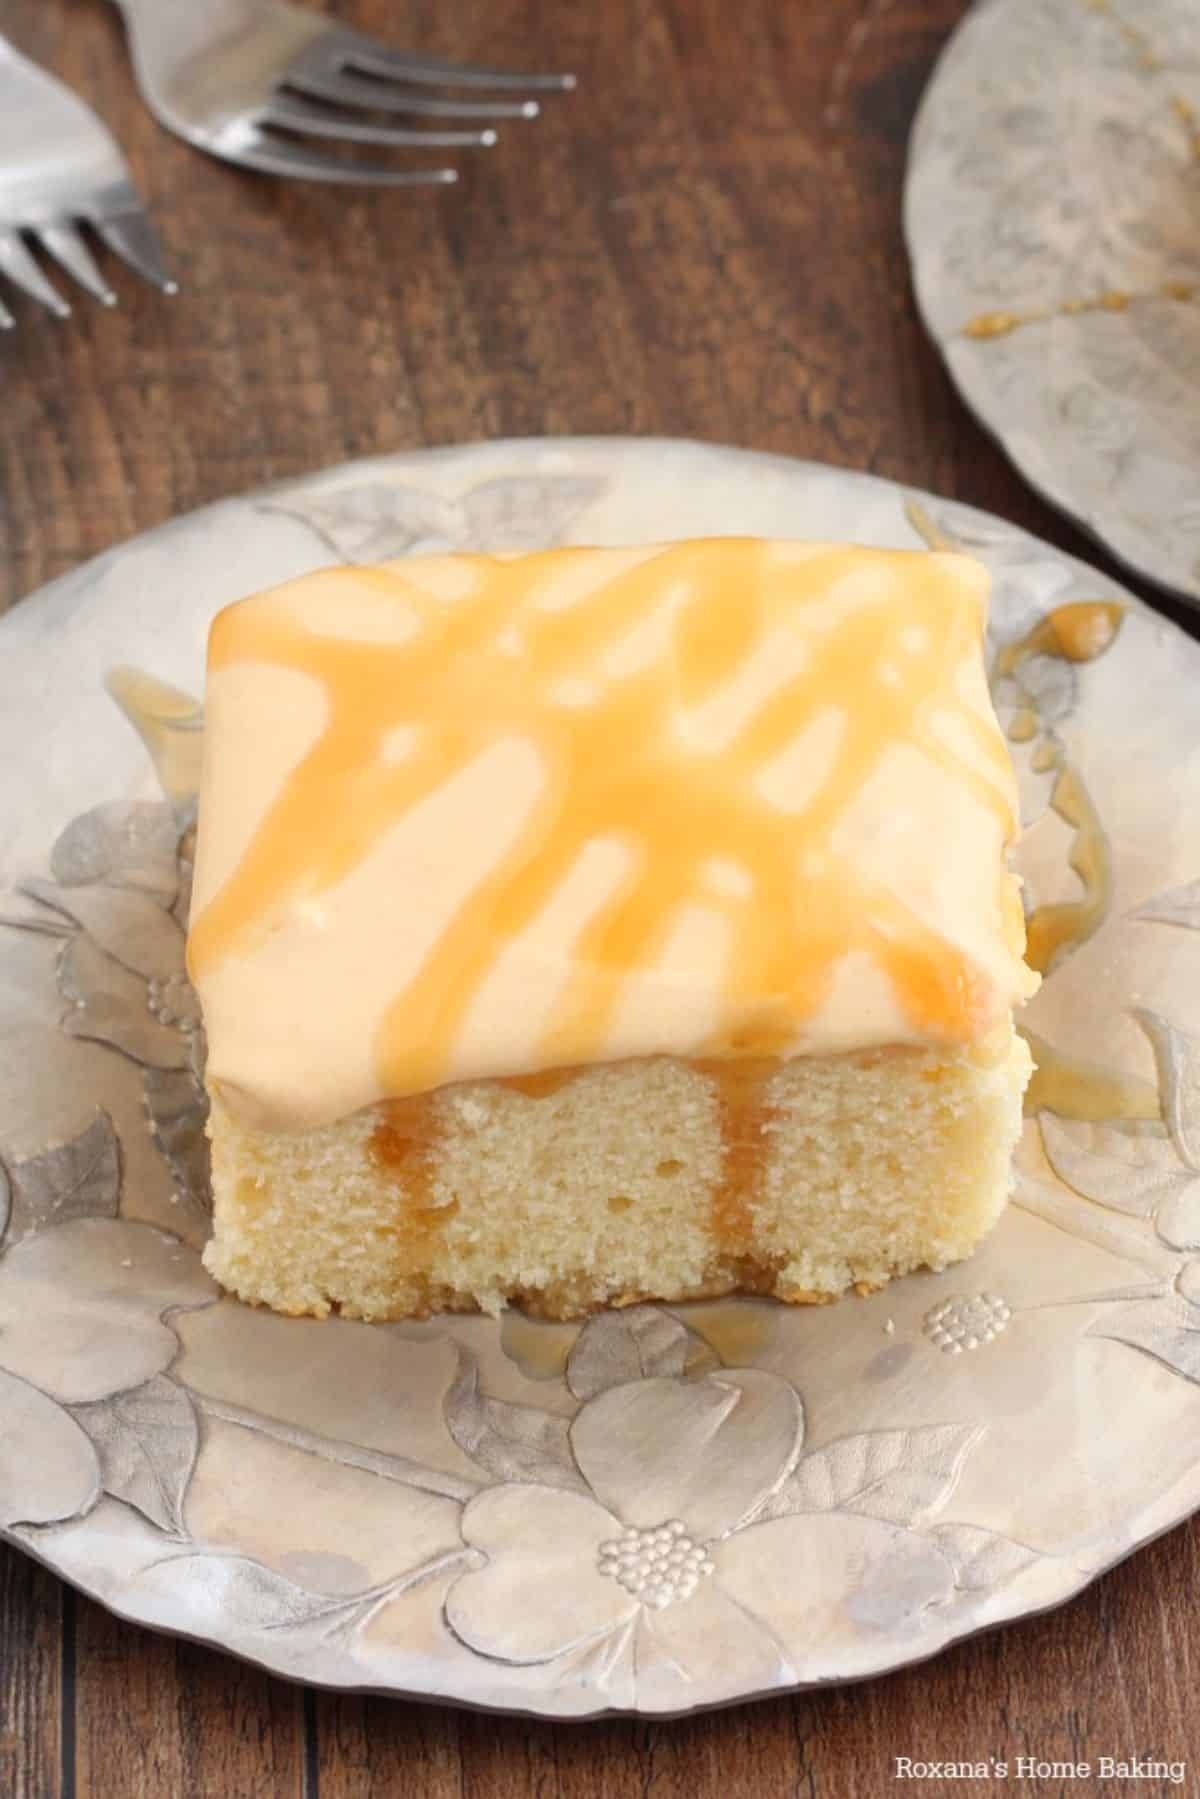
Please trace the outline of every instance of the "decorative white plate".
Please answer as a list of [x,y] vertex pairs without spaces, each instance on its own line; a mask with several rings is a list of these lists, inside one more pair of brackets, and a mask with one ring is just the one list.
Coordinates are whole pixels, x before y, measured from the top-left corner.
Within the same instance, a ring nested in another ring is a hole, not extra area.
[[[1055,1603],[1200,1503],[1200,939],[1200,648],[1089,570],[997,520],[863,476],[684,443],[568,440],[501,444],[363,463],[192,515],[78,570],[0,622],[0,915],[0,1218],[0,1524],[8,1537],[124,1616],[200,1638],[302,1679],[573,1717],[616,1708],[678,1713],[788,1687],[868,1675],[926,1656],[969,1632]],[[996,577],[990,652],[1020,767],[1028,832],[1020,857],[1038,932],[1064,948],[1029,1016],[1041,1044],[1040,1115],[1028,1123],[1016,1203],[972,1262],[822,1310],[743,1300],[610,1311],[580,1327],[459,1317],[395,1326],[285,1319],[220,1298],[199,1264],[207,1217],[196,1014],[182,971],[188,777],[199,738],[194,709],[123,679],[175,803],[103,681],[120,664],[199,693],[207,622],[234,595],[331,560],[433,548],[638,539],[715,531],[966,545]]]
[[1194,0],[982,0],[967,15],[942,57],[923,100],[910,147],[904,218],[920,308],[964,398],[1031,483],[1103,541],[1123,562],[1193,600],[1200,600],[1200,21]]

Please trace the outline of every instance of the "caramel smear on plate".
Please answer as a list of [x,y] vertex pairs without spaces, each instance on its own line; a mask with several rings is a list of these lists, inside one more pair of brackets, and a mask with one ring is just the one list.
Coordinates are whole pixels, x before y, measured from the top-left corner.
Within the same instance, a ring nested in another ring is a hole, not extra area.
[[1103,311],[1124,312],[1134,305],[1154,301],[1169,301],[1184,304],[1196,301],[1198,291],[1195,283],[1171,280],[1151,289],[1135,292],[1113,289],[1093,296],[1068,299],[1056,307],[1024,311],[991,311],[973,315],[961,328],[962,335],[975,340],[987,340],[1005,337],[1020,329],[1061,317],[1079,316]]
[[192,800],[199,790],[203,744],[203,710],[195,698],[147,673],[131,667],[121,666],[109,670],[104,685],[144,742],[166,797],[179,804]]
[[[1028,918],[1026,960],[1043,976],[1066,954],[1089,939],[1107,916],[1112,896],[1111,856],[1100,818],[1079,772],[1068,764],[1059,741],[1049,735],[1037,746],[1033,766],[1040,772],[1058,771],[1049,803],[1075,831],[1068,860],[1083,885],[1080,899],[1040,906]],[[1087,601],[1064,604],[1050,611],[1025,638],[1002,649],[996,660],[997,676],[1013,675],[1032,656],[1047,655],[1075,663],[1090,662],[1106,652],[1116,640],[1125,608],[1117,601]],[[1017,714],[1009,733],[1018,742],[1036,735],[1028,726],[1034,712],[1027,708]]]
[[1156,1085],[1135,1077],[1128,1077],[1059,1051],[1027,1027],[1018,1027],[1032,1052],[1035,1068],[1024,1097],[1024,1112],[1031,1117],[1046,1109],[1064,1118],[1092,1122],[1138,1119],[1157,1120],[1162,1114]]

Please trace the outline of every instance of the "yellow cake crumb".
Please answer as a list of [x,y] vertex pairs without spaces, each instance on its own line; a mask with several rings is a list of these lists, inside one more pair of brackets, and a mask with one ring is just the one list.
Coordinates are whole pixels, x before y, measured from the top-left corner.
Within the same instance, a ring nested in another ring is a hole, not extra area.
[[[583,1070],[535,1095],[486,1081],[445,1088],[419,1105],[373,1107],[344,1122],[296,1134],[269,1133],[240,1124],[216,1101],[211,1118],[217,1232],[204,1255],[209,1270],[238,1296],[290,1313],[391,1320],[454,1308],[498,1312],[507,1302],[556,1320],[653,1297],[684,1301],[746,1290],[794,1303],[826,1303],[850,1288],[868,1293],[915,1267],[943,1268],[969,1254],[1003,1208],[1030,1056],[1022,1039],[1008,1032],[1002,1044],[951,1055],[915,1050],[797,1059],[765,1075],[751,1142],[724,1139],[719,1078],[671,1057]],[[734,1216],[722,1177],[736,1154],[745,1182]]]

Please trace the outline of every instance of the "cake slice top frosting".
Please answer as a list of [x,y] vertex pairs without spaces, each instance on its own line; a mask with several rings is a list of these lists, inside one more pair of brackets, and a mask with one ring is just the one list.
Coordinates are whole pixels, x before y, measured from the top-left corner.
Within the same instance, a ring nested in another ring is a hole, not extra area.
[[1004,859],[1016,831],[1015,778],[986,688],[982,654],[988,583],[982,566],[960,555],[743,539],[716,539],[628,549],[562,549],[515,557],[445,556],[318,572],[224,609],[210,631],[204,766],[189,961],[209,1032],[208,1078],[249,1122],[285,1130],[330,1121],[374,1102],[460,1081],[650,1055],[779,1057],[899,1044],[963,1046],[982,1040],[1037,983],[1025,964],[1019,888]]

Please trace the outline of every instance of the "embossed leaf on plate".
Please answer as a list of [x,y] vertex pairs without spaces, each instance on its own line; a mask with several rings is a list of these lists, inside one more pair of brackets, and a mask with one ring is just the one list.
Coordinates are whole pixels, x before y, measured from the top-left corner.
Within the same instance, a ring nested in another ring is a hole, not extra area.
[[1191,1170],[1200,1174],[1200,1046],[1195,1039],[1152,1011],[1138,1008],[1134,1014],[1150,1039],[1158,1068],[1164,1118],[1179,1156]]
[[565,1378],[570,1389],[578,1399],[587,1400],[610,1388],[647,1376],[673,1376],[710,1371],[721,1363],[709,1346],[670,1312],[653,1305],[637,1305],[595,1315],[586,1321],[568,1359]]
[[1165,1243],[1178,1250],[1189,1251],[1200,1249],[1200,1178],[1193,1178],[1179,1191],[1169,1196],[1159,1208],[1155,1221],[1158,1234]]
[[[0,1368],[0,1524],[7,1529],[19,1523],[37,1525],[61,1522],[91,1508],[100,1493],[100,1472],[97,1457],[88,1437],[64,1410],[31,1384]],[[36,1480],[30,1478],[30,1468],[36,1468]]]
[[146,1068],[143,1075],[144,1101],[153,1139],[169,1165],[177,1194],[202,1217],[211,1213],[210,1148],[205,1126],[209,1106],[204,1088],[190,1069],[181,1071]]
[[1097,1320],[1089,1329],[1089,1336],[1109,1339],[1142,1350],[1192,1382],[1200,1382],[1200,1310],[1174,1292],[1160,1298],[1137,1301],[1124,1307],[1114,1315]]
[[1029,657],[1021,663],[1015,674],[1015,681],[1035,711],[1042,726],[1064,722],[1074,711],[1078,702],[1078,676],[1076,670],[1062,658],[1038,654]]
[[167,1069],[186,1068],[189,1045],[178,1031],[160,1022],[149,1010],[146,982],[100,949],[89,936],[81,933],[71,937],[63,947],[58,966],[58,987],[73,1009],[62,1018],[62,1029],[69,1036],[100,1042],[123,1053],[143,1066]]
[[257,1560],[245,1555],[196,1552],[162,1559],[143,1570],[130,1590],[135,1600],[161,1599],[169,1617],[187,1617],[189,1628],[206,1628],[221,1632],[222,1636],[286,1631],[292,1645],[305,1625],[322,1627],[321,1634],[344,1618],[351,1603],[346,1597],[312,1593]]
[[32,909],[0,913],[0,926],[36,934],[61,938],[68,938],[75,929],[74,924],[61,913],[33,899],[32,895],[25,893],[21,896],[32,903]]
[[172,1620],[186,1615],[187,1626],[237,1637],[282,1634],[291,1652],[336,1643],[345,1646],[370,1617],[407,1591],[455,1572],[476,1559],[458,1540],[380,1584],[346,1592],[339,1577],[337,1592],[314,1591],[253,1557],[239,1553],[200,1552],[164,1558],[144,1569],[129,1589],[140,1611],[157,1621],[160,1612]]
[[347,561],[368,562],[418,553],[440,553],[453,550],[512,550],[540,548],[557,541],[578,513],[607,487],[603,478],[547,475],[505,477],[483,482],[457,499],[376,481],[314,497],[294,496],[265,503],[262,509],[283,512],[307,522],[336,554]]
[[579,513],[603,493],[609,484],[601,477],[572,475],[564,476],[503,477],[481,483],[467,492],[462,503],[468,525],[463,546],[476,549],[535,550],[558,541]]
[[178,888],[175,900],[171,908],[172,914],[182,931],[187,932],[190,920],[194,873],[194,862],[191,857],[181,855],[177,862],[178,878]]
[[493,1399],[480,1392],[478,1363],[470,1351],[459,1345],[459,1366],[443,1401],[446,1424],[455,1443],[483,1470],[503,1481],[535,1483],[578,1492],[587,1492],[570,1447],[568,1421],[536,1408]]
[[789,1479],[760,1514],[764,1519],[792,1514],[848,1511],[910,1527],[941,1510],[956,1486],[965,1456],[981,1433],[977,1426],[934,1426],[906,1430],[878,1431],[843,1437],[802,1458]]
[[953,1566],[956,1586],[961,1591],[976,1592],[992,1591],[1006,1584],[1045,1558],[1041,1552],[1015,1540],[979,1527],[961,1523],[947,1522],[933,1526],[928,1535]]
[[1153,922],[1157,922],[1200,930],[1200,879],[1166,891],[1149,899],[1130,913],[1132,918]]
[[767,1623],[775,1640],[785,1647],[794,1678],[811,1679],[817,1669],[861,1652],[864,1637],[914,1630],[923,1612],[944,1601],[952,1590],[953,1573],[949,1564],[924,1535],[869,1516],[829,1513],[781,1517],[754,1524],[720,1544],[714,1583],[730,1593],[755,1617]]
[[147,892],[169,909],[178,893],[177,850],[179,827],[172,807],[161,803],[113,803],[98,806],[78,816],[60,833],[50,853],[50,869],[58,884],[71,887],[101,883],[119,884]]
[[45,880],[32,878],[22,882],[17,890],[68,917],[85,930],[97,946],[128,969],[147,978],[168,979],[183,972],[184,935],[169,913],[148,895],[136,890],[102,883],[65,889]]
[[383,482],[373,482],[318,495],[289,495],[287,499],[264,501],[262,509],[294,516],[311,527],[341,559],[354,562],[373,562],[413,552],[457,548],[462,534],[463,517],[458,503],[433,494]]
[[1080,1206],[1078,1197],[1058,1183],[1051,1184],[1019,1170],[1011,1202],[1014,1206],[1040,1217],[1071,1236],[1103,1250],[1161,1279],[1174,1273],[1177,1259],[1150,1234],[1108,1215],[1107,1208]]
[[1132,1134],[1106,1126],[1062,1119],[1052,1112],[1042,1111],[1038,1118],[1045,1152],[1056,1174],[1076,1192],[1111,1209],[1139,1217],[1150,1217],[1160,1205],[1186,1199],[1194,1189],[1200,1200],[1200,1181],[1180,1168],[1171,1144],[1166,1138]]
[[72,1414],[98,1452],[104,1491],[134,1507],[161,1530],[180,1537],[187,1535],[182,1508],[198,1452],[199,1434],[195,1411],[187,1391],[165,1375],[158,1375],[138,1387],[71,1408]]
[[118,1209],[121,1179],[120,1148],[109,1114],[99,1110],[93,1122],[74,1139],[9,1165],[10,1206],[4,1247],[9,1250],[31,1235],[72,1220],[87,1218],[115,1218]]

